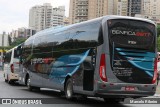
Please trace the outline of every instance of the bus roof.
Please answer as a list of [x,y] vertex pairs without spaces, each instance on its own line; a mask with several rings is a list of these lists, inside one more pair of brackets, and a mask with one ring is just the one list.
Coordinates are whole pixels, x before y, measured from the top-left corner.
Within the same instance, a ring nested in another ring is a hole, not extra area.
[[52,32],[56,33],[70,29],[72,29],[80,25],[82,25],[90,23],[95,22],[95,23],[99,21],[100,22],[103,18],[104,17],[101,17],[94,19],[87,21],[86,21],[79,23],[74,24],[66,26],[54,27],[49,28],[41,31],[35,34],[35,35],[39,35],[37,36],[51,33],[54,33]]
[[109,16],[103,16],[103,18],[112,19],[118,19],[116,18],[121,19],[129,19],[134,20],[145,21],[152,24],[156,25],[156,23],[148,19],[135,17],[125,16],[111,15],[107,15]]
[[149,23],[154,24],[156,27],[156,24],[152,21],[147,19],[134,17],[124,16],[110,15],[106,15],[108,16],[105,16],[93,19],[79,23],[74,24],[66,26],[53,27],[37,32],[37,33],[26,40],[27,41],[34,38],[35,37],[45,35],[56,33],[63,31],[64,31],[75,28],[76,27],[80,25],[83,25],[88,24],[93,22],[97,23],[95,22],[99,22],[103,20],[104,19],[108,20],[111,19],[129,19],[134,20],[145,21]]

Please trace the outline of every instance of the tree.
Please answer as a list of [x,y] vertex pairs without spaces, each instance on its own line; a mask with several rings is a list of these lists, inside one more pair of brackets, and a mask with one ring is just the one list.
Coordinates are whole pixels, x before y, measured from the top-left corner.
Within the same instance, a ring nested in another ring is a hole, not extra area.
[[25,38],[18,38],[13,42],[12,41],[11,46],[14,47],[22,43],[27,39]]
[[0,49],[8,50],[24,42],[25,42],[26,38],[17,38],[13,43],[12,41],[11,45],[6,47],[7,46],[4,47],[0,46]]

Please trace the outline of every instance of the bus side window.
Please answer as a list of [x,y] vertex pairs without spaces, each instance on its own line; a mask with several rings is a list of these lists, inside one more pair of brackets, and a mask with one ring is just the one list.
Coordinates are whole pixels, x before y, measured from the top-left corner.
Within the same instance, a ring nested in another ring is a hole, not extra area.
[[[98,42],[103,42],[102,37],[101,39],[102,35],[101,37],[102,33],[102,30],[100,33],[101,27],[100,29],[101,24],[98,22],[95,23],[91,24],[84,26],[86,27],[82,26],[81,26],[77,28],[73,28],[75,29],[71,30],[70,35],[70,40],[72,40],[74,45],[73,45],[74,47],[72,48],[76,49],[79,48],[94,47],[100,44],[103,44]],[[100,38],[99,36],[100,34]]]

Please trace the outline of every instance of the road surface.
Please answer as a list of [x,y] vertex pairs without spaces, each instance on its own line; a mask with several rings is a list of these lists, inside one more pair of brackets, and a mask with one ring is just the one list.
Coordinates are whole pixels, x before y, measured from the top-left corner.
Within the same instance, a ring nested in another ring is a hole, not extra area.
[[[40,105],[29,105],[31,107],[45,107],[43,106],[50,107],[83,107],[113,107],[113,105],[107,104],[102,100],[104,99],[96,98],[89,98],[86,100],[79,100],[69,101],[66,99],[65,99],[64,95],[58,92],[56,92],[52,90],[47,89],[43,89],[40,91],[34,91],[32,92],[28,91],[27,87],[23,86],[17,84],[11,85],[5,82],[4,83],[3,73],[4,72],[0,71],[0,98],[50,98],[52,99],[54,104]],[[160,104],[155,104],[153,105],[149,104],[143,105],[145,104],[123,104],[123,102],[115,106],[124,107],[155,107],[159,107],[160,105]],[[6,107],[19,107],[23,106],[24,107],[28,107],[28,105],[6,105],[5,106]],[[159,98],[159,93],[157,93],[155,97],[154,95],[155,98]],[[1,106],[5,107],[1,104],[0,106]]]

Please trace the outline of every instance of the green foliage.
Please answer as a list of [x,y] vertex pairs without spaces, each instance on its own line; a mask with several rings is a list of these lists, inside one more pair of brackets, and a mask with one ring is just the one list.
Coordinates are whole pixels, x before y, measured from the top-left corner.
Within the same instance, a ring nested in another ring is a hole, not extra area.
[[3,50],[8,50],[12,48],[11,46],[5,47],[0,46],[0,50],[3,49],[1,50],[5,49]]
[[8,50],[22,43],[27,39],[25,38],[17,38],[15,41],[10,44],[10,46],[6,47],[0,47],[0,49]]
[[157,28],[157,34],[159,38],[160,35],[160,25],[158,25]]
[[14,47],[22,43],[27,39],[25,38],[18,38],[13,42],[12,41],[11,46]]

